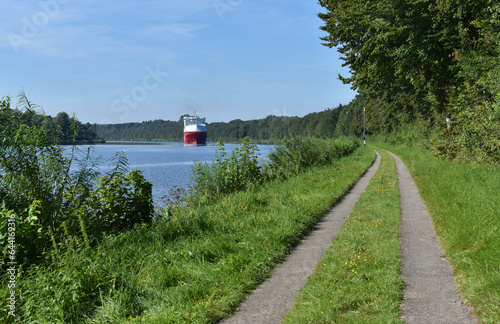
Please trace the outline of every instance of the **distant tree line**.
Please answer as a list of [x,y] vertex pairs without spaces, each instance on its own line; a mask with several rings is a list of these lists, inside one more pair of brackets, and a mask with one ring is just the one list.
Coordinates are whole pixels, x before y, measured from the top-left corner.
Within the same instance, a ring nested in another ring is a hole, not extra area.
[[[254,141],[268,142],[279,141],[285,136],[307,136],[321,138],[330,138],[339,136],[350,135],[360,136],[362,132],[362,115],[350,105],[340,105],[336,108],[323,110],[325,111],[311,113],[303,117],[278,116],[270,115],[265,118],[245,121],[238,119],[227,122],[218,122],[208,123],[208,140],[214,142],[218,141],[231,142],[241,142],[245,137],[249,137]],[[107,140],[150,141],[183,141],[183,122],[181,117],[178,122],[158,120],[135,123],[97,125],[98,136]]]
[[153,120],[154,121],[146,121],[138,123],[108,124],[97,125],[97,130],[98,136],[108,141],[183,141],[183,123],[181,120],[177,121]]
[[271,115],[261,119],[245,121],[238,119],[225,123],[211,123],[209,126],[209,138],[217,140],[240,140],[246,137],[256,140],[265,141],[279,140],[286,136],[302,135],[315,137],[328,138],[335,136],[336,125],[338,117],[338,109],[328,109],[324,111],[312,113],[302,117],[279,116]]
[[4,128],[12,119],[19,119],[25,125],[29,127],[32,126],[41,127],[47,133],[52,135],[54,143],[65,145],[67,144],[96,143],[103,141],[97,136],[97,128],[96,124],[84,123],[80,122],[75,116],[71,117],[65,112],[60,112],[54,117],[48,116],[35,110],[22,111],[16,108],[11,108],[10,103],[10,98],[7,97],[0,100],[1,107],[0,124]]

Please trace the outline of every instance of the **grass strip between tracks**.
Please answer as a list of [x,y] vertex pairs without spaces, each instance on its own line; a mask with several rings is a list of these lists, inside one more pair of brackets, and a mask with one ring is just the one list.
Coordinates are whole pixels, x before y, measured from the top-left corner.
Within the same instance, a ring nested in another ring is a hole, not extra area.
[[316,270],[300,293],[292,309],[284,319],[284,323],[402,323],[400,305],[402,297],[403,282],[400,278],[400,252],[399,237],[400,207],[397,175],[394,160],[385,152],[380,150],[382,158],[380,166],[376,174],[354,208],[352,213],[317,266]]

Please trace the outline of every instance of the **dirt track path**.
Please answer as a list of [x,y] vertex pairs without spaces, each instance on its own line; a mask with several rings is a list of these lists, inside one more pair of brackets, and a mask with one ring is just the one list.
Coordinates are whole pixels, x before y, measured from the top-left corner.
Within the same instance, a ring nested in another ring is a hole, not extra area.
[[400,158],[389,152],[395,159],[397,168],[401,201],[401,209],[402,213],[400,229],[401,233],[402,263],[402,278],[405,283],[404,299],[402,305],[403,317],[407,323],[412,324],[416,323],[429,324],[440,323],[447,324],[476,323],[475,319],[468,314],[472,309],[466,306],[456,291],[450,266],[444,257],[434,231],[430,216],[406,167]]
[[244,301],[234,315],[221,323],[261,324],[280,323],[282,317],[290,310],[298,292],[306,282],[308,277],[313,273],[317,264],[330,245],[332,241],[345,221],[351,213],[352,209],[376,172],[381,159],[378,153],[375,162],[353,188],[349,192],[317,225],[315,230],[303,240],[288,257],[285,262],[278,266],[271,277],[267,280]]
[[[451,269],[441,250],[429,214],[405,165],[398,157],[389,152],[396,161],[401,202],[401,226],[402,278],[406,285],[402,306],[403,318],[407,324],[468,324],[476,323],[476,319],[469,314],[473,310],[465,304],[457,292],[453,280]],[[280,323],[281,319],[291,308],[299,290],[302,288],[345,221],[349,216],[354,206],[379,167],[381,159],[379,153],[374,164],[344,198],[318,224],[315,230],[297,247],[284,263],[277,267],[271,278],[266,281],[243,302],[236,313],[222,323],[229,324],[257,323],[261,324]]]

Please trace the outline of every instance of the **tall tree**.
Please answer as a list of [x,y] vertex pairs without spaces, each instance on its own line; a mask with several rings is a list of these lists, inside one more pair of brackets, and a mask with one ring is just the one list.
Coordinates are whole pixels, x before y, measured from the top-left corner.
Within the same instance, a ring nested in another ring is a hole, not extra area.
[[65,112],[59,112],[53,120],[55,125],[59,128],[59,138],[61,143],[69,143],[71,139],[71,123],[69,115]]
[[[327,10],[318,14],[325,24],[321,29],[328,33],[322,39],[327,47],[336,47],[344,61],[344,66],[349,66],[351,77],[339,76],[342,80],[380,104],[380,109],[385,111],[384,115],[389,126],[417,119],[429,121],[429,125],[441,131],[450,128],[450,117],[455,120],[456,130],[478,134],[465,145],[464,141],[454,147],[467,147],[478,141],[486,147],[491,143],[498,143],[492,135],[498,127],[498,110],[495,97],[498,93],[498,83],[490,80],[498,78],[499,42],[499,1],[485,0],[468,1],[454,0],[320,0],[319,4]],[[480,133],[479,129],[474,129],[474,124],[490,125],[487,132]],[[448,139],[450,145],[458,140],[458,131]]]

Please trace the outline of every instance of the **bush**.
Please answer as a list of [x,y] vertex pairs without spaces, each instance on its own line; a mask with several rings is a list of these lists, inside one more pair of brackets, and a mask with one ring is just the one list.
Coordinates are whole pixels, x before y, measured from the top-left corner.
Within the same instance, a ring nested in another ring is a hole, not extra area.
[[110,174],[97,179],[97,184],[89,199],[88,207],[89,225],[94,235],[97,236],[98,231],[113,232],[120,231],[128,228],[132,228],[134,225],[150,221],[151,216],[153,212],[152,191],[152,184],[144,179],[141,171],[137,170],[133,170],[125,174],[120,173]]
[[436,154],[447,158],[457,158],[467,161],[473,161],[479,164],[500,164],[500,104],[496,102],[480,102],[478,98],[474,103],[471,98],[474,98],[473,94],[469,94],[467,100],[460,96],[454,100],[458,101],[452,109],[453,117],[449,129],[443,128],[443,135],[437,140],[435,140],[436,144],[433,148]]
[[349,155],[360,145],[359,139],[350,138],[327,140],[323,140],[306,137],[285,137],[283,141],[283,145],[279,146],[269,154],[269,162],[264,165],[264,174],[269,179],[279,178],[284,179],[296,175],[306,168],[312,166],[325,165],[331,163],[336,159]]
[[284,138],[284,143],[269,154],[269,160],[259,165],[259,159],[256,154],[257,146],[249,144],[250,139],[246,137],[240,147],[235,149],[229,157],[220,141],[214,159],[208,163],[197,162],[192,169],[192,184],[190,190],[190,201],[201,200],[205,198],[218,198],[229,193],[245,189],[258,184],[275,179],[284,179],[296,175],[306,168],[312,166],[326,165],[339,158],[347,156],[360,146],[360,140],[352,138],[348,138],[329,140],[325,140],[303,137]]
[[241,190],[261,182],[261,168],[259,165],[259,158],[256,153],[258,150],[256,145],[250,144],[250,139],[246,137],[239,148],[235,148],[228,157],[222,142],[217,143],[218,148],[214,159],[208,163],[204,163],[198,162],[193,166],[191,179],[193,183],[190,188],[191,194],[191,199],[199,199],[194,197],[205,196],[215,198],[236,191]]
[[122,155],[117,158],[116,167],[108,174],[100,178],[97,169],[98,161],[90,160],[90,151],[81,159],[77,158],[78,149],[74,145],[69,152],[57,144],[56,130],[49,129],[40,124],[40,120],[46,120],[34,110],[38,107],[31,104],[22,92],[19,96],[18,108],[10,109],[10,98],[0,100],[0,202],[2,206],[0,225],[0,242],[5,256],[7,246],[5,238],[9,224],[9,216],[15,215],[16,223],[16,243],[20,247],[16,253],[17,263],[36,263],[42,261],[44,253],[58,247],[62,243],[71,241],[76,233],[80,233],[86,245],[94,238],[101,236],[103,231],[114,232],[133,227],[135,224],[150,221],[153,213],[151,184],[145,180],[140,171],[133,171],[126,173],[128,166],[126,158]]

